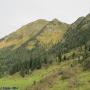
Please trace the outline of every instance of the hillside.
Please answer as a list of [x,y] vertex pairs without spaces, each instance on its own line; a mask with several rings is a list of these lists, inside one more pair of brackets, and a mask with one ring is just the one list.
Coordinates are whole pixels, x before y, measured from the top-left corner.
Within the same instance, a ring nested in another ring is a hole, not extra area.
[[70,25],[62,22],[56,19],[51,20],[53,21],[48,21],[41,19],[38,20],[30,23],[22,27],[15,32],[14,32],[0,40],[0,86],[3,87],[16,88],[16,90],[90,90],[90,14],[86,15],[88,16],[78,18],[75,22]]
[[[55,19],[51,21],[47,21],[42,19],[35,21],[24,26],[19,29],[15,32],[12,33],[4,38],[0,41],[0,56],[1,68],[4,69],[4,72],[3,71],[2,69],[2,73],[4,73],[6,71],[13,72],[14,74],[14,72],[13,68],[17,67],[17,63],[20,64],[26,62],[31,62],[30,60],[31,58],[35,59],[33,61],[38,57],[41,57],[42,59],[41,55],[41,54],[44,54],[44,55],[42,55],[43,57],[45,55],[46,50],[47,50],[53,46],[54,45],[58,43],[62,38],[67,29],[68,29],[69,25],[61,22],[59,20]],[[15,72],[19,71],[16,68]],[[3,67],[2,65],[3,63]]]
[[[20,47],[20,46],[28,41],[27,45],[28,44],[31,44],[28,42],[35,40],[37,40],[41,42],[39,43],[44,43],[44,44],[48,42],[49,43],[50,41],[54,41],[55,44],[55,39],[52,39],[52,35],[56,34],[56,37],[53,38],[57,38],[59,40],[61,36],[62,38],[63,34],[67,29],[69,25],[58,21],[59,20],[55,19],[52,21],[48,21],[41,19],[36,21],[35,21],[26,25],[25,25],[19,29],[15,32],[12,33],[4,38],[0,41],[0,48],[4,48],[12,46],[17,47],[17,48]],[[50,35],[52,40],[46,41],[49,39],[47,39]],[[44,41],[45,39],[45,43]]]
[[72,49],[83,45],[87,43],[90,39],[90,14],[89,14],[85,17],[81,17],[74,22],[70,27],[68,31],[66,32],[62,41],[62,46],[63,46],[67,49]]
[[[37,89],[42,90],[68,90],[66,89],[71,90],[89,90],[90,88],[90,71],[83,71],[83,69],[81,65],[79,64],[75,64],[76,62],[73,63],[73,59],[72,59],[59,63],[54,63],[48,66],[41,68],[43,69],[36,70],[31,73],[23,78],[24,77],[22,77],[17,73],[11,76],[6,76],[0,79],[0,85],[1,87],[5,86],[10,88],[11,86],[11,88],[15,87],[19,89],[17,90],[39,90]],[[74,66],[72,66],[73,64]]]
[[0,41],[0,48],[4,48],[9,47],[14,45],[15,47],[19,47],[21,45],[29,39],[31,38],[41,30],[44,26],[48,24],[48,21],[41,19],[36,21],[35,21],[26,25],[25,25],[19,29],[15,32],[12,33],[4,38],[2,38],[4,39]]

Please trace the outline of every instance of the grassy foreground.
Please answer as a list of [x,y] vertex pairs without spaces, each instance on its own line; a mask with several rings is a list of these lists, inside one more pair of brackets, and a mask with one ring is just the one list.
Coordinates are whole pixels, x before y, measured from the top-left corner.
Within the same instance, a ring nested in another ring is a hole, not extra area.
[[[83,71],[81,67],[78,65],[74,67],[70,68],[72,67],[70,66],[72,62],[73,61],[66,61],[59,64],[60,65],[54,64],[53,64],[47,68],[43,68],[39,70],[35,70],[31,75],[27,76],[24,78],[21,77],[21,75],[20,77],[18,73],[12,76],[8,76],[0,79],[0,87],[18,87],[18,90],[37,90],[38,87],[40,89],[38,90],[90,90],[90,72],[88,71]],[[63,74],[60,72],[63,71]],[[37,83],[34,83],[35,82]],[[43,89],[42,88],[43,86]]]
[[0,79],[0,87],[17,87],[20,89],[18,90],[22,90],[26,87],[32,85],[34,81],[38,81],[45,77],[48,73],[52,71],[58,67],[57,65],[53,65],[47,68],[48,69],[44,68],[40,69],[41,70],[36,70],[30,75],[23,78],[18,74],[18,73],[12,76],[8,76]]

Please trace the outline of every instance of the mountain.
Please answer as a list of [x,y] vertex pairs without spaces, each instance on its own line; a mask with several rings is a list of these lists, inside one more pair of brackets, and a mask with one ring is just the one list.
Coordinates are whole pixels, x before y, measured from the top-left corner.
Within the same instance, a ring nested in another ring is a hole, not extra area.
[[[59,54],[60,57],[60,53],[68,52],[68,51],[78,47],[80,47],[86,44],[90,39],[90,15],[89,13],[86,17],[82,17],[78,18],[75,22],[70,25],[59,21],[60,20],[54,19],[52,21],[48,21],[41,19],[38,20],[30,23],[26,25],[25,25],[19,29],[15,32],[14,32],[0,40],[0,59],[1,63],[5,65],[4,69],[5,67],[6,71],[8,66],[9,68],[9,69],[13,66],[17,64],[18,63],[24,63],[28,61],[31,61],[28,63],[34,62],[32,63],[36,63],[35,59],[37,62],[41,64],[42,62],[47,63],[46,60],[49,62],[50,62],[55,59]],[[34,66],[33,68],[35,68]],[[17,69],[16,71],[18,71]]]
[[31,38],[41,30],[44,26],[48,24],[48,21],[41,19],[36,21],[23,26],[24,27],[22,27],[15,32],[12,33],[4,38],[2,38],[4,39],[0,41],[0,48],[3,48],[13,46],[18,47],[28,40],[29,39]]
[[69,49],[70,50],[84,45],[90,40],[90,15],[89,13],[86,17],[82,17],[78,18],[73,24],[72,23],[64,35],[62,41],[59,43],[54,47],[55,49],[61,47],[61,50],[63,47],[63,51],[61,52],[66,51],[67,53]]
[[[29,41],[33,41],[35,39],[39,41],[44,44],[46,43],[50,43],[52,41],[53,41],[52,43],[55,43],[55,39],[56,37],[59,41],[60,40],[59,38],[63,36],[63,34],[67,29],[69,25],[64,23],[59,22],[57,19],[55,19],[52,21],[48,21],[41,19],[36,21],[35,21],[26,25],[25,25],[19,29],[15,32],[12,33],[1,40],[0,41],[0,48],[4,48],[12,46],[14,46],[14,48],[17,48],[24,44],[26,41],[28,45],[29,43],[30,45]],[[56,34],[57,36],[53,38],[52,35],[53,35]],[[49,37],[50,35],[52,40],[48,40],[50,39]],[[46,40],[44,43],[45,38]]]
[[90,15],[89,13],[86,17],[82,17],[78,18],[75,22],[70,25],[62,22],[57,19],[53,19],[52,21],[48,21],[43,19],[40,19],[25,25],[19,29],[5,37],[1,39],[0,40],[0,87],[2,90],[2,87],[14,89],[23,90],[90,90]]
[[[38,56],[39,57],[46,55],[45,54],[46,51],[54,45],[61,41],[61,38],[62,40],[64,34],[67,30],[69,28],[69,24],[64,23],[59,21],[60,20],[55,19],[51,21],[47,21],[42,19],[39,20],[35,21],[26,25],[25,25],[19,29],[15,32],[12,33],[1,40],[0,41],[0,60],[1,64],[3,64],[4,67],[2,67],[2,65],[1,66],[1,68],[2,68],[6,71],[10,70],[13,71],[15,71],[11,68],[13,67],[14,69],[17,63],[19,63],[20,64],[28,61],[32,62],[30,60],[31,58],[35,59],[32,61],[34,62]],[[17,69],[15,72],[18,71]],[[44,54],[44,55],[42,55],[40,54]]]

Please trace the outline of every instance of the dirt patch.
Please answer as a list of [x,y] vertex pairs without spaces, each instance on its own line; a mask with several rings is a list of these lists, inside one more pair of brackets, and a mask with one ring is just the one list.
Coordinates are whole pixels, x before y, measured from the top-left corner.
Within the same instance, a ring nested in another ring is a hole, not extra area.
[[30,87],[28,87],[24,90],[47,90],[48,88],[52,88],[55,83],[55,80],[56,82],[58,75],[59,77],[59,71],[54,71],[52,72],[47,76],[43,79],[39,81],[38,82],[34,81],[32,86]]

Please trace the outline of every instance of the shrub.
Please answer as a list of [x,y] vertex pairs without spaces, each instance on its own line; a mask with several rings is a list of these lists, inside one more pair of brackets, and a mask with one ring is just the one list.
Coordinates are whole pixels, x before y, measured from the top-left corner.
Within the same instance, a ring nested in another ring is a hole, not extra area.
[[71,69],[67,69],[62,72],[62,77],[60,77],[64,80],[65,79],[69,79],[75,76],[75,74],[73,70]]
[[25,73],[24,70],[21,70],[20,73],[21,76],[24,77],[25,77]]
[[86,59],[83,61],[83,66],[84,70],[90,70],[90,57]]
[[74,88],[79,86],[80,85],[79,81],[75,78],[71,78],[70,80],[69,78],[68,84],[70,85],[67,85],[71,88]]

